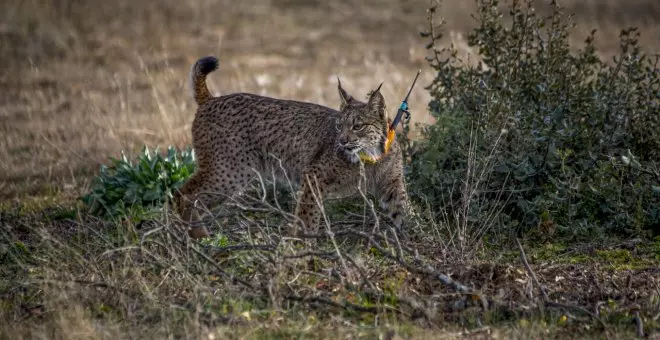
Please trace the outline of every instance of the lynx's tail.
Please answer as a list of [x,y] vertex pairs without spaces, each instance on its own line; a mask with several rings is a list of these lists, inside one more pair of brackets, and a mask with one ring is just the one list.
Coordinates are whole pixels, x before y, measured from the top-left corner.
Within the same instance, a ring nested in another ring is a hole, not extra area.
[[218,68],[218,58],[211,56],[207,56],[199,59],[192,67],[190,74],[191,85],[193,96],[197,104],[201,105],[205,103],[213,97],[208,88],[206,82],[207,75]]

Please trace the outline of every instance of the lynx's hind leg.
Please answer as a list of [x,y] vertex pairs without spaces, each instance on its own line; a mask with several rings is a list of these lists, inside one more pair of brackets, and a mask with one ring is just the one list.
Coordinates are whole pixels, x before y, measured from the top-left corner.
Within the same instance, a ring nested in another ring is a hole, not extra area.
[[[245,161],[245,158],[241,158],[233,156],[227,156],[220,161],[214,162],[216,165],[209,168],[201,168],[183,185],[176,203],[178,211],[182,219],[187,222],[198,220],[200,215],[198,210],[196,215],[194,211],[203,208],[210,209],[215,206],[243,191],[253,177],[254,173],[248,163],[239,163],[239,159]],[[199,238],[209,236],[208,230],[204,227],[192,228],[189,233],[192,238]]]
[[[207,181],[206,179],[208,175],[205,171],[196,171],[180,189],[178,193],[175,196],[175,203],[178,214],[185,222],[190,222],[199,218],[199,216],[193,219],[194,210],[196,201],[201,201],[206,205],[213,202],[210,197],[195,197],[195,194],[200,191],[201,188],[208,187]],[[191,238],[201,238],[211,236],[205,226],[200,226],[189,229],[188,233]]]

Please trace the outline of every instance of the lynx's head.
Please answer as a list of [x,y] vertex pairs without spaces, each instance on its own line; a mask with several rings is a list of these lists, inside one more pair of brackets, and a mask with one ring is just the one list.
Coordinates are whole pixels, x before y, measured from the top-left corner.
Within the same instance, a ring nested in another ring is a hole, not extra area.
[[351,162],[355,163],[359,162],[359,153],[365,153],[372,157],[377,158],[381,156],[384,152],[388,126],[385,104],[384,98],[380,92],[380,86],[369,94],[367,102],[363,102],[356,99],[351,96],[343,89],[338,79],[338,89],[341,102],[340,107],[341,115],[337,123],[336,127],[338,131],[337,147],[340,151],[344,152]]

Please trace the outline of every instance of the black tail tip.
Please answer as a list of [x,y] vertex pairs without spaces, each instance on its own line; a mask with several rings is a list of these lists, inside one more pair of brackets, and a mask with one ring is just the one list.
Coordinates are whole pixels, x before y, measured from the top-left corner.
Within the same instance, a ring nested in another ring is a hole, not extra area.
[[217,69],[218,68],[218,64],[219,62],[217,58],[213,56],[207,56],[199,59],[196,64],[199,72],[205,75],[210,73]]

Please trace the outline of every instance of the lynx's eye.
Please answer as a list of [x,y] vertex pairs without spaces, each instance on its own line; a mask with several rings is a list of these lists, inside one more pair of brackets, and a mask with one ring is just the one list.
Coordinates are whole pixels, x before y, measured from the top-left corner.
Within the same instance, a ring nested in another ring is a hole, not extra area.
[[363,131],[366,127],[366,125],[363,125],[357,124],[353,126],[353,130],[358,132]]

